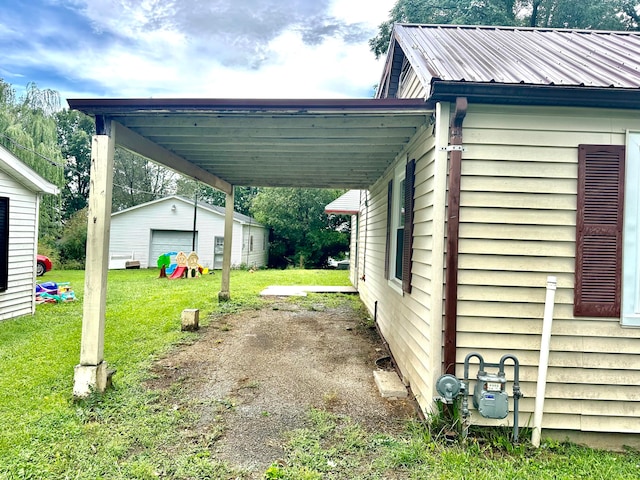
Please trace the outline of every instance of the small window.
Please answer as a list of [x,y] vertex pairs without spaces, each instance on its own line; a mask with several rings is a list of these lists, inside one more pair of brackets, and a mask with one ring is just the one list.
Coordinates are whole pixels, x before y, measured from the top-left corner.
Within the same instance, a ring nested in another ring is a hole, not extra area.
[[253,235],[250,235],[249,242],[249,251],[252,252],[254,248],[253,239]]
[[9,248],[9,197],[0,197],[0,291],[5,291],[8,287],[8,270]]
[[385,267],[385,276],[393,284],[402,284],[402,292],[411,293],[412,240],[413,236],[413,209],[415,160],[412,160],[405,165],[401,165],[396,169],[394,177],[388,184],[387,227],[387,233]]

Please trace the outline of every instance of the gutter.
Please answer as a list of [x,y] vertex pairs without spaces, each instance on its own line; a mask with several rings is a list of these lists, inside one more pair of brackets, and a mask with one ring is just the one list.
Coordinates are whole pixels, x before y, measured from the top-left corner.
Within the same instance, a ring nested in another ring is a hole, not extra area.
[[447,240],[445,288],[444,351],[444,372],[455,375],[457,334],[458,266],[459,234],[459,221],[461,186],[461,170],[463,135],[462,125],[467,112],[468,101],[466,97],[458,97],[455,101],[455,110],[451,120],[449,142],[448,208],[447,213]]
[[580,107],[630,109],[640,109],[640,88],[594,87],[580,86],[516,84],[488,83],[457,81],[448,81],[433,79],[431,83],[431,91],[427,103],[441,101],[453,102],[460,97],[466,97],[471,103],[522,105]]

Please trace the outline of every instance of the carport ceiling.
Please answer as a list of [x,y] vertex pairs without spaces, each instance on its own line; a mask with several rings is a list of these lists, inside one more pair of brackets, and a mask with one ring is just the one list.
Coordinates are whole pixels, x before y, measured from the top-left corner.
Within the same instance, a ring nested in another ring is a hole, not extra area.
[[[340,188],[367,188],[378,179],[421,127],[428,124],[432,111],[422,99],[280,100],[187,99],[68,99],[70,107],[95,117],[99,122],[111,120],[117,122],[116,137],[118,144],[118,131],[126,132],[125,148],[149,157],[149,141],[169,152],[233,185],[250,186]],[[194,171],[180,167],[181,162],[167,162],[160,158],[149,158],[192,176]]]

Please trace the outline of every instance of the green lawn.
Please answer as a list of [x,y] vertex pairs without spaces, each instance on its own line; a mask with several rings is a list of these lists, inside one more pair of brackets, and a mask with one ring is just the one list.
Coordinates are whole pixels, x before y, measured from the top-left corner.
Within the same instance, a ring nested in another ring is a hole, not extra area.
[[[216,460],[212,452],[216,437],[191,439],[188,428],[198,420],[192,410],[173,406],[180,387],[165,392],[149,391],[143,384],[152,361],[178,344],[196,341],[199,334],[180,332],[180,312],[185,308],[200,308],[202,324],[212,321],[208,315],[262,307],[258,292],[268,285],[303,284],[348,285],[347,271],[233,271],[231,278],[232,302],[217,304],[221,273],[192,280],[158,280],[156,270],[111,271],[109,275],[104,359],[117,370],[114,387],[102,397],[93,397],[81,402],[72,401],[73,367],[78,364],[82,315],[83,271],[52,271],[43,280],[71,283],[79,301],[38,307],[36,315],[0,323],[0,479],[220,479],[243,478],[243,474]],[[367,432],[349,420],[320,411],[310,411],[310,428],[291,432],[286,447],[288,455],[283,464],[276,464],[266,472],[266,478],[309,479],[466,478],[570,479],[577,478],[627,479],[640,477],[640,455],[634,451],[618,454],[547,442],[538,450],[508,445],[504,438],[461,446],[446,446],[423,425],[409,424],[404,434],[394,437]],[[357,302],[356,296],[318,295],[291,300],[314,309],[320,301],[332,306],[340,302]]]
[[159,279],[157,270],[125,270],[109,272],[105,340],[105,360],[118,371],[114,379],[117,389],[110,391],[102,402],[88,401],[79,404],[72,402],[73,370],[79,359],[84,271],[51,271],[41,281],[69,282],[79,301],[66,303],[38,305],[36,316],[29,316],[0,323],[0,478],[155,478],[154,472],[165,471],[178,478],[187,478],[191,462],[201,463],[203,452],[197,447],[174,457],[156,458],[153,449],[163,441],[170,442],[171,429],[186,421],[182,413],[161,409],[155,395],[141,387],[151,361],[177,343],[192,340],[196,334],[180,332],[181,311],[186,308],[199,308],[204,324],[209,313],[234,311],[260,307],[259,291],[272,283],[348,285],[348,272],[287,270],[284,276],[282,271],[264,270],[255,272],[233,271],[231,275],[232,302],[217,304],[217,294],[220,289],[220,272],[188,280]]

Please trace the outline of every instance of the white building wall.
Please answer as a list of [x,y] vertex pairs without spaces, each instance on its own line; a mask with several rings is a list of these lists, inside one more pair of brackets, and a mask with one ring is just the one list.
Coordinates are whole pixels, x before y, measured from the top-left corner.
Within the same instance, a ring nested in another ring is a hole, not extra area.
[[[446,167],[446,153],[440,152],[440,147],[446,145],[448,109],[439,121],[443,124],[444,136],[441,128],[430,127],[417,134],[406,151],[402,151],[384,177],[371,187],[366,204],[362,201],[359,230],[361,259],[359,263],[358,277],[365,279],[359,281],[358,286],[361,298],[371,313],[376,316],[377,323],[401,371],[404,380],[411,388],[424,412],[430,412],[433,406],[433,383],[441,373],[442,297],[444,254],[444,206]],[[405,163],[407,158],[416,160],[415,183],[415,210],[412,276],[412,294],[403,294],[401,290],[392,287],[384,276],[386,250],[387,208],[387,186],[399,161]]]
[[[193,205],[175,197],[170,197],[156,202],[113,215],[111,221],[110,248],[110,257],[118,257],[126,255],[133,255],[133,259],[140,261],[141,268],[156,267],[157,258],[149,258],[152,230],[162,230],[193,231]],[[214,245],[214,240],[216,236],[224,237],[224,216],[199,206],[196,217],[197,243],[196,251],[201,265],[209,268],[213,267]],[[232,266],[239,266],[243,261],[243,227],[241,223],[234,221],[233,228],[232,251]],[[265,229],[253,225],[253,233],[257,234]],[[254,236],[254,246],[256,241]]]
[[250,224],[243,224],[243,236],[241,258],[239,264],[249,267],[262,267],[267,264],[268,244],[268,236],[265,228]]
[[9,197],[9,264],[8,289],[0,294],[0,321],[35,312],[34,294],[35,282],[35,261],[37,250],[37,234],[39,197],[23,186],[5,173],[0,170],[0,196]]

